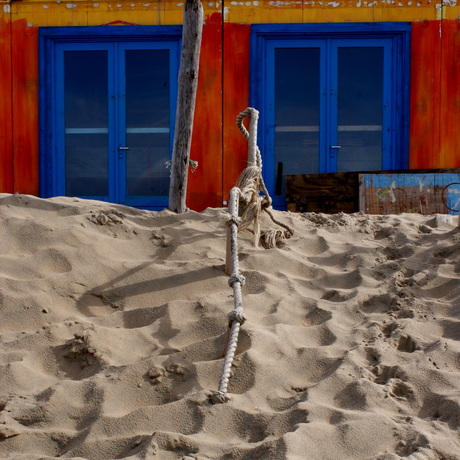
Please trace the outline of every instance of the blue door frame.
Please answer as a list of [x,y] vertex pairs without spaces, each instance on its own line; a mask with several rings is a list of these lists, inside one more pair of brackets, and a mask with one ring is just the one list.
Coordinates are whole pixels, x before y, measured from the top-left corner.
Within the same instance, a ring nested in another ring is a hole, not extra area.
[[177,93],[177,76],[179,64],[182,26],[101,26],[99,27],[65,27],[41,28],[39,40],[40,51],[40,193],[44,198],[66,194],[64,102],[64,52],[73,50],[78,51],[107,51],[108,59],[108,168],[109,185],[108,194],[95,196],[79,195],[85,198],[115,202],[150,209],[162,209],[168,205],[168,196],[127,196],[126,181],[126,152],[118,147],[126,145],[126,139],[124,50],[166,50],[170,51],[169,68],[170,93],[169,142],[171,155]]
[[411,27],[409,23],[358,23],[354,24],[269,24],[253,25],[251,31],[251,78],[250,97],[251,105],[260,111],[258,142],[263,156],[264,176],[268,189],[272,195],[275,208],[286,209],[286,202],[284,194],[277,194],[275,175],[275,112],[274,101],[275,73],[274,50],[280,48],[320,48],[320,82],[321,86],[319,122],[320,126],[319,139],[320,160],[317,173],[337,172],[337,157],[334,151],[329,151],[330,146],[337,144],[337,55],[339,47],[383,47],[383,83],[382,170],[403,169],[408,168],[410,49],[410,33]]

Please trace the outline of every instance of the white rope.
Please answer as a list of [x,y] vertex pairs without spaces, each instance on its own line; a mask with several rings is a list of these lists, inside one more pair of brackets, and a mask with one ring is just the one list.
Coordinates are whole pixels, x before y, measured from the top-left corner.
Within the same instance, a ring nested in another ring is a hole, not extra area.
[[[238,230],[242,231],[252,223],[254,231],[254,244],[257,248],[260,242],[266,248],[275,248],[277,241],[289,238],[293,235],[293,230],[288,226],[277,221],[270,210],[272,201],[262,177],[262,160],[259,148],[257,146],[257,124],[259,111],[250,107],[238,115],[236,122],[241,132],[248,141],[248,166],[241,174],[238,180],[237,186],[230,191],[228,210],[229,210],[228,220],[231,257],[231,274],[228,281],[233,290],[234,308],[228,315],[229,325],[229,340],[225,357],[223,370],[218,389],[211,396],[211,402],[215,404],[229,401],[230,397],[227,392],[233,362],[237,346],[240,327],[246,320],[243,308],[242,290],[245,280],[239,269],[238,249],[237,238]],[[266,211],[272,221],[286,230],[273,230],[266,232],[260,236],[260,218],[262,210]],[[243,125],[243,121],[246,116],[250,116],[250,128],[249,132]],[[243,210],[240,217],[240,204]]]

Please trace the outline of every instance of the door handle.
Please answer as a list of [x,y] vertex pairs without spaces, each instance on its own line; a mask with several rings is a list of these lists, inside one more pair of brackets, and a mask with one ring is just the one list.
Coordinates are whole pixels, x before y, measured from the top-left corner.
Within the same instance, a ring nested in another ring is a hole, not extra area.
[[342,146],[340,145],[331,145],[330,148],[330,157],[333,158],[334,158],[335,154],[336,149],[337,151],[341,149]]
[[123,151],[125,151],[129,150],[129,147],[125,146],[119,146],[118,148],[119,152],[118,153],[118,157],[119,159],[123,159]]

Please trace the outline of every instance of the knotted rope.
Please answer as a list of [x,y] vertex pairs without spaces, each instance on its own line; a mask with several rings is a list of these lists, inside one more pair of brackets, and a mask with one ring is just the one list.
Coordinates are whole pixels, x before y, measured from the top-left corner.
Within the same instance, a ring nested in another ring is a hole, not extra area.
[[[254,246],[261,244],[266,248],[272,248],[276,246],[277,242],[291,237],[294,233],[291,228],[275,219],[271,210],[272,200],[265,185],[262,175],[262,160],[259,148],[257,146],[257,125],[259,112],[253,108],[248,108],[238,115],[236,122],[240,130],[248,142],[248,167],[241,173],[236,186],[230,192],[227,221],[229,227],[227,249],[227,258],[226,271],[231,273],[228,283],[233,288],[234,308],[228,315],[229,325],[229,339],[225,357],[223,370],[218,390],[211,395],[211,402],[215,404],[229,401],[230,397],[227,392],[231,369],[237,347],[238,337],[240,328],[246,319],[243,309],[242,289],[245,279],[239,270],[237,233],[249,227],[253,222],[254,238]],[[271,230],[260,234],[260,219],[262,210],[266,212],[274,223],[284,228],[284,230]],[[248,132],[242,122],[246,116],[250,116],[250,128]],[[231,271],[228,265],[229,253],[231,256]]]

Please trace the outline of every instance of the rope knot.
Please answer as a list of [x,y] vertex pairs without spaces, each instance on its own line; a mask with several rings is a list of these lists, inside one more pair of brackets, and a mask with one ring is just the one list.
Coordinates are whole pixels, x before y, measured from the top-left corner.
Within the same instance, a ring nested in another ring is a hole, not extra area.
[[229,227],[234,224],[238,227],[239,226],[241,222],[241,218],[237,216],[232,215],[228,214],[226,218],[227,219],[226,222]]
[[210,397],[210,402],[213,404],[225,403],[229,401],[231,398],[228,394],[222,391],[214,391]]
[[227,316],[229,321],[229,325],[230,325],[235,321],[239,322],[241,326],[247,319],[243,312],[235,309],[235,310],[230,311]]
[[231,288],[237,282],[239,282],[242,287],[245,283],[245,278],[244,276],[240,274],[234,273],[229,278],[228,283],[230,286]]

